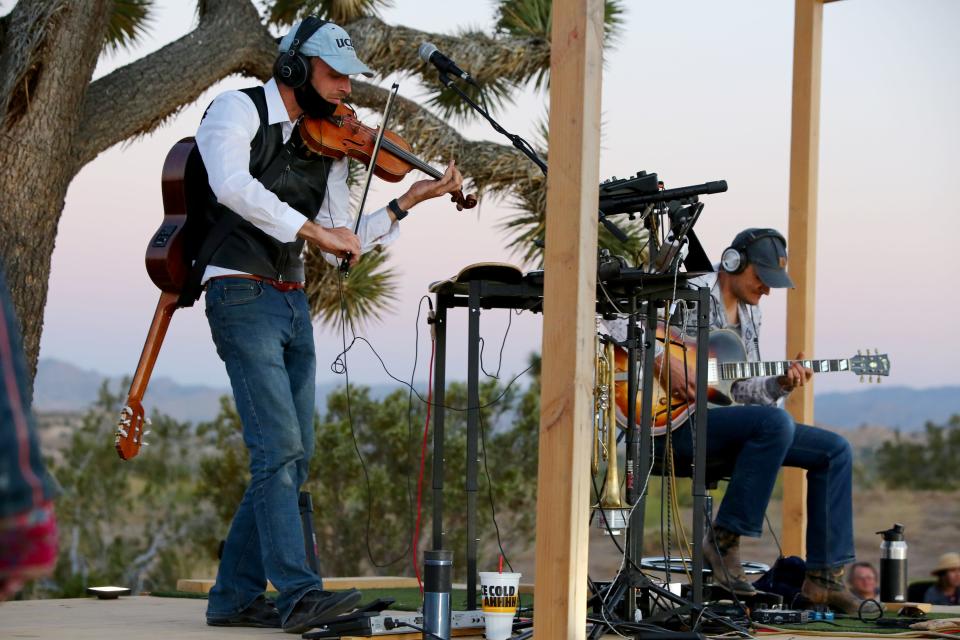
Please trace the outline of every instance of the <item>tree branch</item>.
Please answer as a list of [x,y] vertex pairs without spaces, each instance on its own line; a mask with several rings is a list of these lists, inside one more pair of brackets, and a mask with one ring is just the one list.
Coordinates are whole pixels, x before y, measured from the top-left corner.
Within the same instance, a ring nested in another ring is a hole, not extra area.
[[[64,10],[68,4],[66,0],[47,0],[42,2],[18,2],[4,18],[3,37],[0,47],[0,112],[5,120],[9,120],[8,108],[18,94],[15,88],[29,87],[32,91],[32,83],[38,74],[37,67],[41,65],[44,47],[51,35],[57,29],[58,21],[54,18]],[[14,115],[19,118],[28,107],[19,104]]]
[[549,69],[550,63],[550,43],[540,38],[492,37],[477,31],[453,35],[436,34],[399,26],[388,25],[376,17],[367,17],[344,25],[363,61],[383,75],[398,72],[409,72],[431,84],[436,82],[436,71],[418,58],[419,44],[427,41],[432,42],[446,55],[457,61],[460,66],[469,71],[480,84],[502,81],[521,84]]
[[270,75],[276,54],[276,46],[268,31],[261,23],[256,8],[247,0],[241,4],[234,0],[203,0],[203,11],[200,23],[194,31],[156,52],[123,67],[92,83],[87,92],[73,149],[73,160],[77,170],[110,146],[134,136],[151,131],[186,105],[191,103],[211,85],[230,74],[239,73],[265,79]]
[[[511,146],[487,141],[472,141],[465,138],[449,124],[412,100],[398,96],[394,104],[394,118],[388,127],[401,135],[424,160],[442,162],[452,157],[456,159],[461,171],[470,178],[479,191],[503,195],[510,193],[517,195],[530,189],[537,191],[542,189],[543,177],[539,169],[517,150]],[[355,105],[380,111],[385,105],[388,89],[362,82],[354,82],[351,98]]]
[[[455,158],[463,175],[469,179],[480,194],[495,195],[507,198],[509,204],[525,212],[519,219],[505,224],[503,229],[512,235],[510,246],[526,263],[535,263],[540,257],[542,251],[531,242],[535,239],[542,238],[545,220],[545,177],[531,161],[512,146],[486,141],[468,141],[452,126],[412,100],[398,96],[394,104],[394,117],[388,128],[395,131],[411,145],[418,156],[427,161],[442,163],[451,157]],[[368,83],[354,82],[351,98],[354,104],[378,111],[385,105],[388,90]],[[541,157],[546,158],[545,150],[538,150]]]

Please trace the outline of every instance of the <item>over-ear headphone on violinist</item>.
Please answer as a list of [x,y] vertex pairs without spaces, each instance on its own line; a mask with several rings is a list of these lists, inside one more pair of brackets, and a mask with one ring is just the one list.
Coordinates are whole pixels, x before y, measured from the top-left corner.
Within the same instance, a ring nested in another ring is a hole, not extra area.
[[749,229],[739,234],[731,245],[722,252],[720,263],[721,268],[728,273],[735,274],[742,272],[749,262],[747,251],[750,245],[764,238],[773,238],[779,240],[786,248],[786,240],[779,232],[773,229]]
[[302,45],[318,30],[329,21],[312,16],[308,16],[300,24],[287,51],[280,54],[275,62],[273,74],[278,81],[292,88],[297,88],[307,83],[310,75],[310,66],[309,59],[300,52]]

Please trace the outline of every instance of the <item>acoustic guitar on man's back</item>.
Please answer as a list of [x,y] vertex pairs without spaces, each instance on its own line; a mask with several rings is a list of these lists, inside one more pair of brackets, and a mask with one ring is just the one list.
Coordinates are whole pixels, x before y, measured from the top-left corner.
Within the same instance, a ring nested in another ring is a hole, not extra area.
[[193,138],[185,138],[172,147],[165,160],[161,185],[164,208],[164,219],[148,244],[145,259],[148,274],[161,293],[130,388],[125,405],[121,411],[115,432],[115,449],[122,459],[129,460],[138,454],[142,446],[148,444],[144,438],[149,432],[146,428],[149,424],[142,401],[168,327],[173,314],[177,308],[181,290],[189,272],[189,265],[185,257],[185,240],[182,234],[191,200],[199,197],[193,191],[198,180],[188,180],[188,176],[195,175],[203,169]]

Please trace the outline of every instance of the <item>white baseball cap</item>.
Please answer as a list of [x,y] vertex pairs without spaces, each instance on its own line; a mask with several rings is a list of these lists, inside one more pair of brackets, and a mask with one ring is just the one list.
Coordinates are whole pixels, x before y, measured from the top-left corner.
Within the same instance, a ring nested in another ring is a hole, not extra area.
[[[331,22],[327,22],[313,33],[300,47],[299,51],[306,57],[319,57],[337,72],[346,75],[362,74],[371,78],[375,73],[357,57],[349,35],[343,28]],[[302,21],[297,21],[280,41],[279,52],[284,53],[288,50],[300,26]]]

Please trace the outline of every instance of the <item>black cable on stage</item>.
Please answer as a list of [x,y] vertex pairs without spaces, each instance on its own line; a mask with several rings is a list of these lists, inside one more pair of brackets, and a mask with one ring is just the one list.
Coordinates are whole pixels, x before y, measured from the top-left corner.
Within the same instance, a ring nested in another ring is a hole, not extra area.
[[[365,544],[368,557],[373,565],[379,568],[391,566],[404,558],[410,549],[410,541],[398,558],[379,563],[373,556],[370,540],[370,533],[372,525],[372,492],[367,468],[359,447],[352,415],[350,387],[347,359],[347,354],[357,342],[365,343],[380,363],[384,371],[390,378],[408,388],[408,440],[412,438],[412,396],[415,395],[424,405],[441,406],[452,411],[469,411],[472,407],[460,408],[431,402],[423,397],[415,388],[413,381],[416,369],[418,349],[415,349],[414,367],[410,382],[400,379],[390,372],[383,359],[370,342],[365,338],[356,334],[352,318],[347,311],[343,290],[342,273],[338,271],[338,292],[340,299],[341,331],[343,348],[331,364],[331,371],[345,376],[345,391],[347,415],[355,452],[360,462],[365,482],[367,509],[367,518],[365,532]],[[512,568],[503,549],[492,493],[489,470],[486,466],[486,444],[484,435],[483,439],[485,468],[487,476],[489,497],[494,527],[497,533],[498,546],[512,572]],[[533,363],[510,380],[501,393],[490,402],[479,406],[478,410],[490,407],[498,403],[507,393],[515,382],[532,368]],[[408,490],[408,540],[412,540],[412,501],[409,472],[406,478]],[[415,330],[415,345],[419,345],[419,322],[423,300],[429,300],[429,296],[423,296],[419,302]],[[512,313],[501,346],[501,360],[498,364],[498,375],[502,362],[502,353],[512,322]],[[348,322],[352,336],[351,342],[347,346],[346,329]],[[481,418],[481,433],[484,433]]]
[[[415,322],[414,359],[410,381],[410,389],[414,389],[414,381],[417,368],[419,351],[419,327],[420,317],[424,301],[431,305],[429,296],[425,295],[419,300]],[[412,465],[405,477],[408,491],[408,528],[408,540],[412,540],[416,526],[415,521],[416,517],[413,499],[413,490],[411,484],[411,479],[414,473]],[[413,393],[408,391],[408,407],[407,411],[408,423],[408,444],[407,455],[415,452],[416,441],[414,435],[412,418],[413,406]],[[415,454],[410,457],[411,462],[417,456]],[[408,550],[412,546],[408,543]]]
[[440,636],[426,630],[422,627],[405,621],[398,620],[394,620],[394,628],[401,627],[408,627],[413,629],[427,636],[431,636],[437,640],[447,640]]
[[450,405],[433,402],[425,398],[406,381],[395,376],[387,367],[382,358],[369,341],[361,336],[355,335],[349,346],[345,344],[344,349],[331,364],[331,372],[341,376],[344,372],[344,365],[346,353],[351,350],[356,342],[365,343],[380,363],[382,369],[394,381],[412,390],[413,394],[424,404],[434,407],[441,407],[447,410],[459,412],[465,412],[475,409],[485,409],[497,404],[507,393],[515,382],[531,370],[534,364],[528,366],[510,380],[499,395],[489,402],[472,407],[455,407]]
[[504,348],[511,328],[513,313],[513,309],[507,309],[508,315],[508,322],[501,344],[499,352],[498,363],[497,369],[495,374],[491,374],[486,371],[483,364],[483,354],[485,342],[484,338],[480,336],[480,342],[479,363],[481,371],[489,378],[499,380],[499,377],[502,365]]
[[481,441],[484,469],[487,480],[488,495],[491,511],[492,520],[496,533],[497,541],[500,552],[511,573],[515,572],[514,571],[505,551],[502,544],[501,535],[496,516],[496,511],[492,489],[492,481],[487,462],[487,449],[484,424],[482,414],[483,413],[478,411],[479,424],[481,436]]
[[[338,360],[342,362],[342,372],[345,377],[345,392],[347,415],[352,441],[364,476],[367,507],[367,515],[365,531],[365,544],[368,558],[375,567],[384,568],[392,565],[404,559],[409,551],[409,543],[398,557],[381,564],[374,558],[370,542],[370,535],[372,523],[372,493],[368,471],[360,450],[352,415],[349,375],[346,357],[346,330],[348,320],[355,340],[356,336],[353,326],[352,319],[347,312],[343,290],[343,273],[338,269],[337,274],[338,292],[340,299],[341,332],[344,351],[338,356]],[[412,540],[412,534],[407,536],[408,540]]]
[[765,511],[764,516],[770,533],[773,538],[778,549],[779,557],[783,557],[783,549],[770,521],[768,514]]

